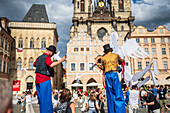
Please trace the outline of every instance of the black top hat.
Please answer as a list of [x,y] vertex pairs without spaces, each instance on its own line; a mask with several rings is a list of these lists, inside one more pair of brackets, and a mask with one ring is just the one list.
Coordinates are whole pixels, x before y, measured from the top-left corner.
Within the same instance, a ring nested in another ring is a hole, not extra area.
[[111,49],[109,44],[107,44],[103,46],[104,50],[104,53],[107,53],[108,51],[112,51],[112,47]]
[[51,45],[47,48],[46,49],[51,51],[55,53],[56,55],[56,47],[52,45]]

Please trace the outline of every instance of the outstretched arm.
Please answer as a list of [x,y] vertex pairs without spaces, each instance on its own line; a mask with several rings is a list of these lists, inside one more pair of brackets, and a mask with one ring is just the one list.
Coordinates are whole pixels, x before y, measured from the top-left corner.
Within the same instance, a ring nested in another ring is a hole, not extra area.
[[52,67],[56,66],[64,61],[65,61],[66,57],[65,55],[61,60],[54,62],[49,66]]

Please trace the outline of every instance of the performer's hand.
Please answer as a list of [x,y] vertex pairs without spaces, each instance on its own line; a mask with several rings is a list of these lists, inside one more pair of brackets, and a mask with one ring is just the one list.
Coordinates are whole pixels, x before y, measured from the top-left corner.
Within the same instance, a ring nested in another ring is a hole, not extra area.
[[65,56],[60,60],[65,61],[66,60],[66,56]]
[[143,102],[143,105],[147,105],[147,103],[145,102]]

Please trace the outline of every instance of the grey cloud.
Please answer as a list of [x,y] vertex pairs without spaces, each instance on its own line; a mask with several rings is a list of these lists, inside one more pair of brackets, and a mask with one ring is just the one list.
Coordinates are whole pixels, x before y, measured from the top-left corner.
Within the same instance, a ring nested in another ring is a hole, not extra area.
[[[156,0],[144,0],[144,3],[140,2],[140,4],[136,3],[137,4],[132,3],[132,12],[135,17],[136,18],[134,23],[136,24],[134,25],[142,25],[146,27],[150,30],[153,30],[160,25],[164,25],[168,26],[169,24],[167,23],[170,23],[170,12],[169,14],[170,6],[170,1],[168,0],[162,0],[164,1]],[[145,4],[148,2],[149,4]],[[151,2],[152,5],[150,5]],[[168,28],[170,27],[166,27]]]

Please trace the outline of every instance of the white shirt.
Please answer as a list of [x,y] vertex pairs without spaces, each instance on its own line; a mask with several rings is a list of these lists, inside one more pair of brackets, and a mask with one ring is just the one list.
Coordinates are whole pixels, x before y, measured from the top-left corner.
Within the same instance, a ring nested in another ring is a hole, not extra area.
[[26,102],[32,102],[32,100],[31,95],[27,95],[26,98]]
[[[89,107],[90,110],[95,110],[95,108],[94,101],[89,100],[87,103]],[[95,104],[97,105],[98,104],[97,100]]]
[[129,104],[132,105],[138,105],[138,103],[139,91],[137,90],[129,90]]

